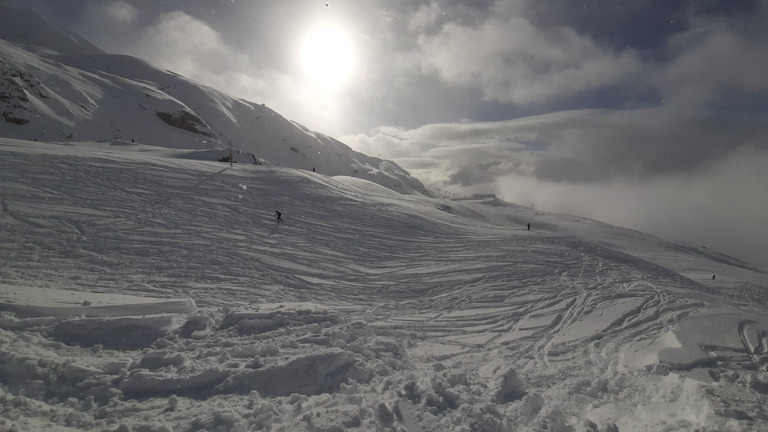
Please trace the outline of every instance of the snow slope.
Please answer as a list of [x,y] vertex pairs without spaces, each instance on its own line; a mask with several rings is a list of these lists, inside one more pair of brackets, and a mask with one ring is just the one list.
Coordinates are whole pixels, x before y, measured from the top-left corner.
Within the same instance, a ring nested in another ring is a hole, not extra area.
[[52,141],[101,141],[106,143],[121,140],[163,147],[206,150],[219,149],[212,161],[227,156],[231,145],[238,163],[259,163],[311,170],[331,175],[348,175],[367,179],[402,193],[430,194],[421,183],[393,162],[356,152],[336,139],[310,130],[283,117],[264,105],[236,98],[168,71],[159,70],[143,60],[128,56],[105,54],[81,39],[71,36],[46,23],[33,12],[0,6],[0,136],[29,140]]
[[[584,219],[541,212],[487,198],[453,201],[401,194],[362,179],[283,167],[212,162],[195,151],[118,142],[111,144],[88,142],[43,143],[0,138],[0,429],[47,431],[561,431],[759,431],[768,429],[768,277],[726,256]],[[282,212],[285,223],[274,223],[275,208]]]

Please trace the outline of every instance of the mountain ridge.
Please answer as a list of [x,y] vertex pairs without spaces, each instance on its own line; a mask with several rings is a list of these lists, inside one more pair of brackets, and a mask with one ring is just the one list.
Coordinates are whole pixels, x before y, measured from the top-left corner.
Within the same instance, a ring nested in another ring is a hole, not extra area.
[[[160,147],[222,150],[221,157],[227,157],[230,146],[240,163],[263,163],[316,171],[330,175],[358,176],[402,193],[432,194],[423,184],[395,163],[357,152],[336,139],[308,129],[261,104],[234,97],[170,71],[159,70],[144,60],[126,55],[113,55],[81,46],[77,37],[65,45],[61,39],[65,33],[48,24],[32,12],[16,10],[12,13],[0,15],[0,111],[0,135],[18,139],[48,141],[99,141],[126,140]],[[31,49],[29,43],[36,43],[46,49]],[[18,19],[13,26],[4,25],[10,19]],[[23,28],[27,32],[21,35],[14,32]],[[36,33],[36,26],[44,29]]]

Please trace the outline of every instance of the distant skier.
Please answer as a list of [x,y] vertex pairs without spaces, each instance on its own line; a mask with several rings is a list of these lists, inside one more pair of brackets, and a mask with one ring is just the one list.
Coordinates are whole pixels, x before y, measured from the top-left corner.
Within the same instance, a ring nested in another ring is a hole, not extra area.
[[530,231],[531,224],[529,222],[527,225],[527,230]]
[[716,278],[716,275],[713,274],[712,279],[713,280],[717,279]]
[[284,222],[281,216],[281,212],[277,210],[276,211],[276,219],[277,223]]

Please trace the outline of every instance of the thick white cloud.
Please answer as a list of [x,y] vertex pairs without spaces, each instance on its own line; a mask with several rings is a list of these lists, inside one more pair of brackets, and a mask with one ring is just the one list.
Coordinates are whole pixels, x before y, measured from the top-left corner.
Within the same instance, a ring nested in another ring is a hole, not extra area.
[[707,163],[705,167],[693,174],[670,173],[643,180],[620,179],[594,184],[542,181],[533,177],[514,174],[498,177],[495,192],[507,200],[547,210],[582,216],[655,234],[668,239],[680,240],[730,254],[764,270],[768,270],[768,232],[765,228],[768,212],[768,149],[746,146],[729,153],[721,159]]
[[478,86],[487,100],[526,105],[545,103],[582,92],[595,90],[609,86],[632,83],[641,72],[642,64],[637,53],[630,50],[615,51],[600,46],[588,37],[564,26],[538,27],[525,17],[517,16],[502,18],[493,16],[479,23],[448,22],[435,34],[422,34],[418,36],[418,50],[415,54],[424,72],[437,75],[447,85]]
[[716,97],[728,98],[730,92],[736,91],[753,92],[768,92],[768,34],[764,30],[768,25],[768,5],[758,14],[745,21],[714,19],[696,19],[689,30],[674,37],[671,41],[669,49],[673,55],[672,60],[659,69],[652,81],[671,102],[689,106],[698,106]]
[[160,15],[153,25],[143,30],[140,38],[136,39],[134,50],[140,57],[145,58],[163,67],[171,67],[176,72],[196,79],[206,75],[215,75],[233,71],[241,71],[247,67],[248,63],[247,57],[227,46],[222,40],[221,35],[204,22],[180,11]]
[[139,33],[136,28],[136,23],[141,14],[140,10],[129,1],[117,0],[100,1],[96,0],[88,0],[80,4],[71,6],[78,12],[76,22],[70,25],[78,33],[92,43],[110,53],[122,53],[124,45],[121,41],[135,38]]
[[412,33],[419,33],[433,26],[439,19],[443,13],[443,9],[437,2],[433,1],[431,2],[420,5],[416,12],[411,15],[408,21],[408,30]]
[[[734,91],[768,93],[768,34],[764,30],[768,25],[768,2],[757,2],[750,16],[739,14],[732,16],[707,15],[691,17],[682,31],[670,33],[667,43],[650,52],[615,43],[609,39],[597,39],[563,21],[553,21],[537,16],[537,7],[525,1],[496,0],[483,14],[468,11],[465,7],[434,1],[418,8],[407,25],[417,43],[407,63],[418,68],[418,72],[434,76],[448,86],[478,89],[486,100],[527,107],[551,105],[566,99],[616,87],[644,92],[658,92],[665,103],[691,107],[728,100]],[[622,40],[627,35],[617,35]]]
[[768,148],[768,121],[745,118],[722,119],[710,112],[696,111],[682,112],[664,107],[660,108],[624,111],[584,110],[563,112],[500,122],[437,124],[406,130],[398,128],[378,128],[369,134],[343,137],[343,140],[361,151],[395,159],[416,157],[448,160],[439,167],[450,172],[429,175],[423,180],[430,184],[435,184],[430,177],[451,178],[453,184],[440,184],[439,187],[473,188],[492,180],[496,176],[512,173],[524,174],[542,181],[581,183],[613,181],[619,179],[647,179],[672,173],[693,174],[712,161],[724,158],[730,153],[745,146]]

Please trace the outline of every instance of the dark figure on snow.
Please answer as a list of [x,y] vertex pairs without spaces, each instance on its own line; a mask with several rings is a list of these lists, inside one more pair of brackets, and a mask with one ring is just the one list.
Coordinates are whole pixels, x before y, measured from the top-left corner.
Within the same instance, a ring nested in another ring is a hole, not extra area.
[[281,216],[281,211],[280,213],[277,209],[276,211],[276,219],[277,223],[284,222]]
[[716,275],[713,275],[712,278],[712,280],[715,280],[716,279]]
[[531,224],[529,222],[527,225],[527,230],[530,231]]

